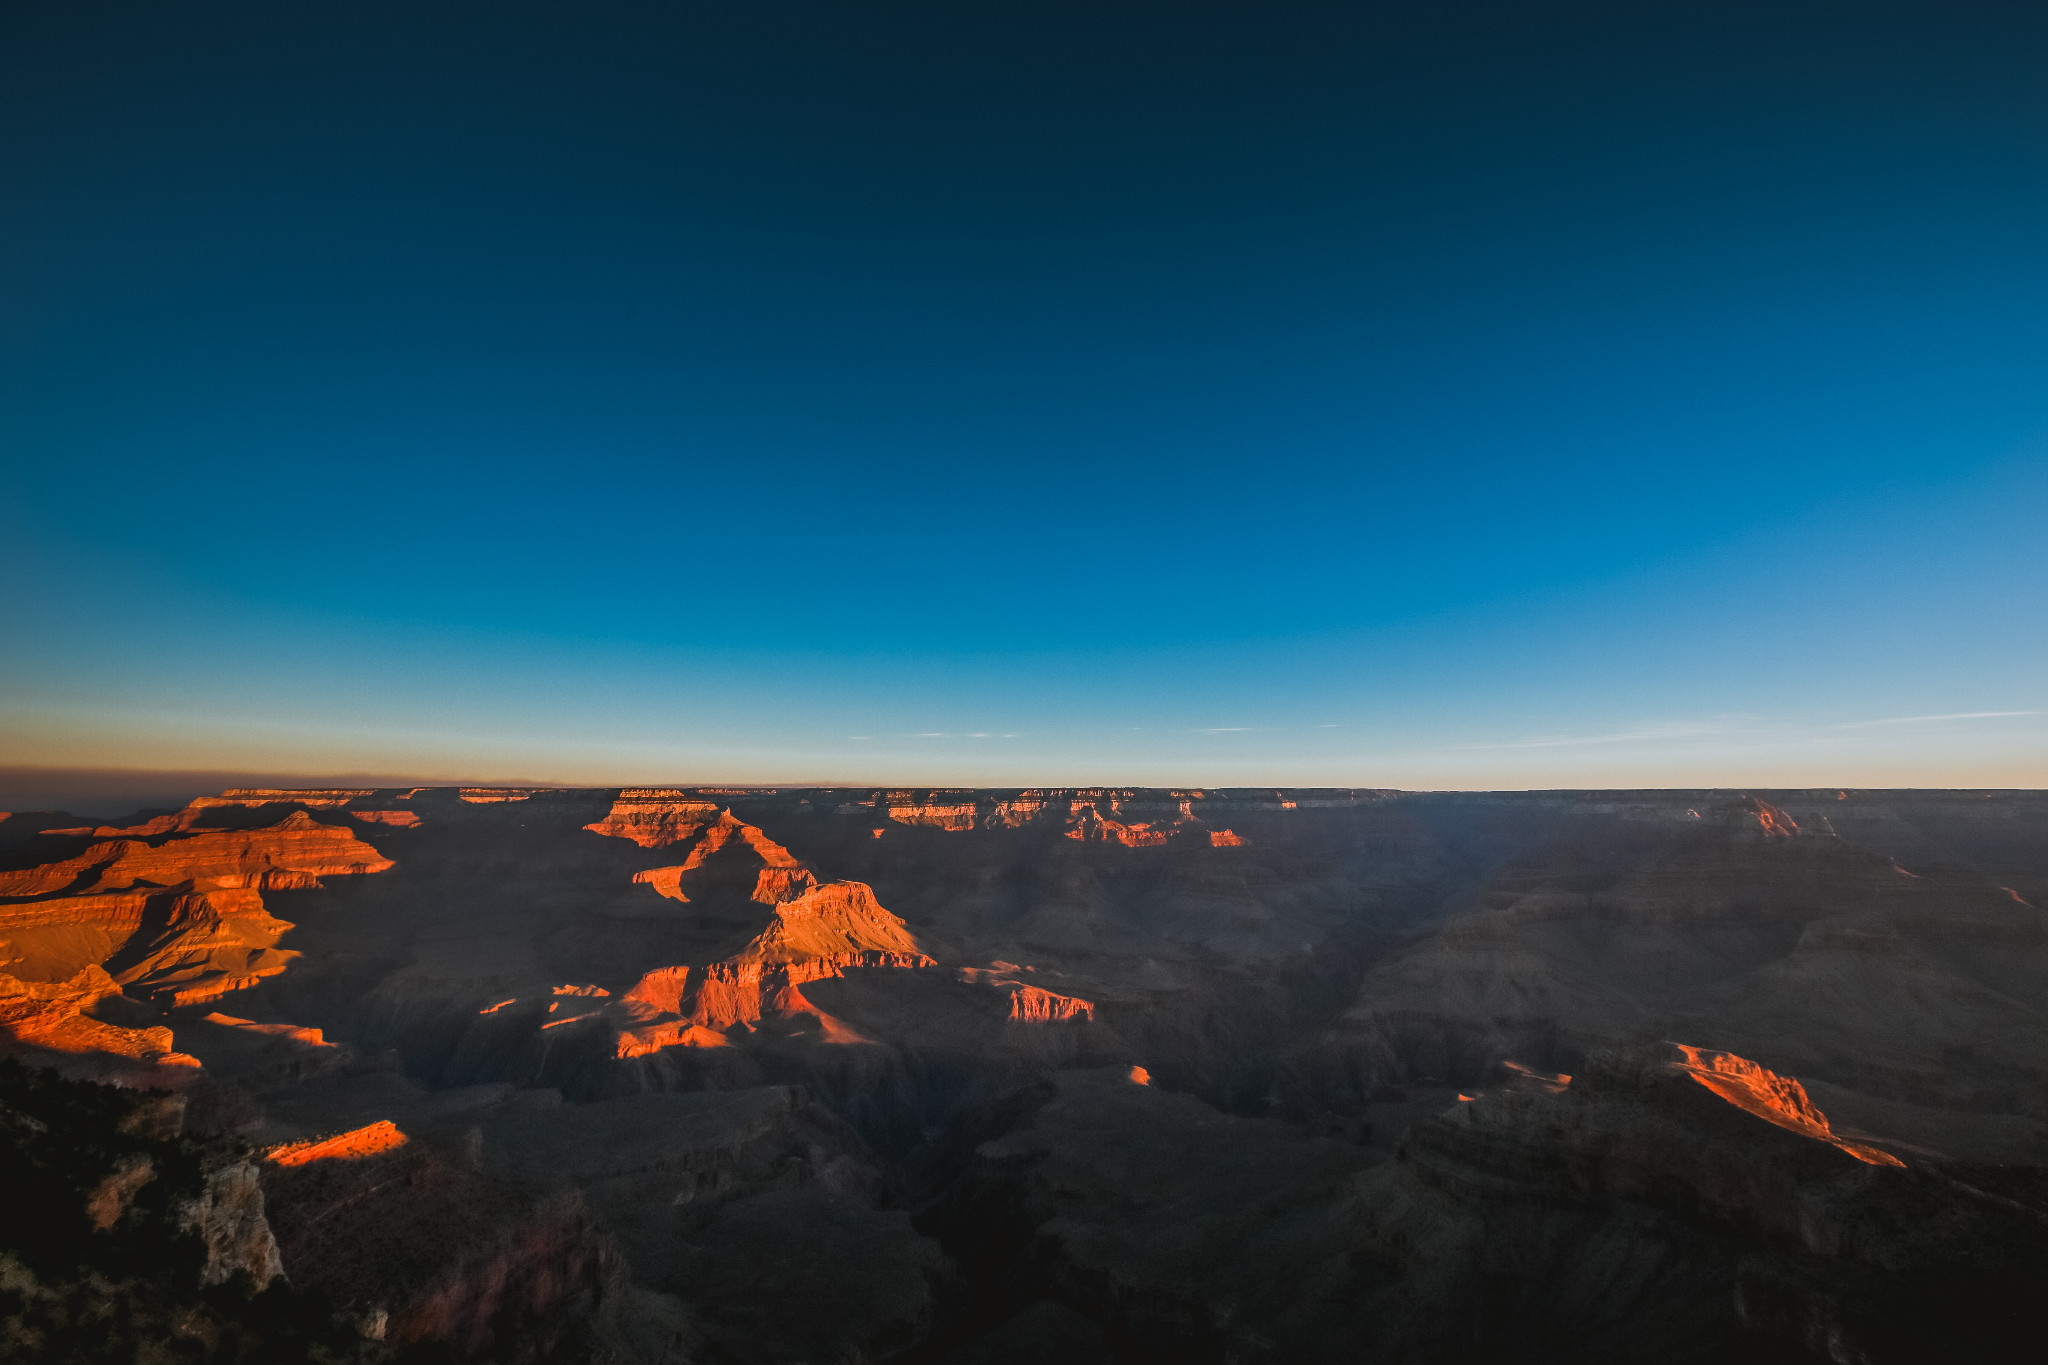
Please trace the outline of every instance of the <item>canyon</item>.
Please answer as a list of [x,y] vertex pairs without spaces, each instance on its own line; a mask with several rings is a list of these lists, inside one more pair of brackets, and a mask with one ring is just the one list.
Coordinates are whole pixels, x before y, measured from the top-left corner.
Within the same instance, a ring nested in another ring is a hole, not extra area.
[[107,821],[30,811],[0,821],[0,1162],[50,1208],[0,1237],[1,1348],[34,1357],[959,1365],[1004,1361],[1920,1361],[2002,1350],[2048,1265],[2048,792],[1871,790],[1421,793],[1360,789],[404,788],[238,790]]

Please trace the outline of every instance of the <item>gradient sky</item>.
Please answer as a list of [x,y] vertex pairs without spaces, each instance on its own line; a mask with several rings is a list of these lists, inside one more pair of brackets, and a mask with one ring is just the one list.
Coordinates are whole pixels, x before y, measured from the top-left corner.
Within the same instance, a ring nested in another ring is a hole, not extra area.
[[787,3],[777,0],[7,2],[0,25],[0,759],[24,763],[568,780],[1459,785],[2048,785],[2048,9],[2014,3],[1632,0],[1628,3]]

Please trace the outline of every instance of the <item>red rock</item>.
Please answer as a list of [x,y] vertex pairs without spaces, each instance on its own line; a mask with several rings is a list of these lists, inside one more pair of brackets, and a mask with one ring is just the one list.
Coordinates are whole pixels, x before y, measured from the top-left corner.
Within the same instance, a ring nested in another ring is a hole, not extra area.
[[335,1048],[335,1044],[326,1042],[322,1029],[303,1027],[286,1023],[265,1024],[216,1012],[203,1016],[204,1022],[235,1029],[241,1032],[287,1040],[308,1048]]
[[774,922],[737,960],[790,963],[819,962],[838,967],[867,966],[922,967],[937,965],[933,959],[924,953],[901,919],[881,907],[867,883],[835,882],[817,886],[796,899],[777,906]]
[[921,799],[913,792],[892,792],[887,794],[885,810],[889,818],[902,824],[954,831],[963,831],[975,828],[977,804],[970,794],[966,800],[944,800],[950,793],[928,793]]
[[680,1021],[675,1021],[622,1030],[615,1043],[614,1056],[620,1060],[650,1055],[669,1047],[704,1048],[728,1047],[730,1043],[724,1034],[704,1025]]
[[1740,1109],[1784,1129],[1833,1145],[1871,1165],[1903,1166],[1903,1161],[1877,1148],[1851,1142],[1833,1133],[1825,1115],[1812,1103],[1803,1085],[1797,1079],[1781,1076],[1736,1054],[1672,1043],[1679,1057],[1669,1064],[1673,1070],[1687,1074],[1707,1090]]
[[681,1004],[691,970],[689,966],[675,966],[658,969],[645,974],[622,998],[629,1001],[640,1001],[655,1007],[658,1012],[679,1014],[683,1012]]
[[763,904],[778,904],[794,900],[818,886],[814,875],[807,869],[799,867],[793,868],[771,867],[763,869],[758,873],[752,899]]
[[94,1059],[108,1078],[142,1084],[177,1084],[179,1077],[199,1068],[197,1059],[174,1050],[172,1029],[165,1027],[124,1028],[86,1016],[81,1012],[120,992],[119,985],[95,962],[64,982],[25,981],[0,972],[0,1038],[15,1045],[12,1049]]
[[294,1167],[324,1160],[355,1160],[393,1150],[406,1144],[409,1138],[388,1119],[328,1138],[283,1144],[268,1149],[264,1154],[265,1160],[277,1166]]
[[1156,829],[1145,823],[1128,824],[1103,817],[1093,805],[1082,805],[1078,807],[1065,832],[1067,838],[1083,841],[1114,843],[1127,847],[1151,847],[1165,844],[1173,831],[1169,829]]
[[651,886],[660,896],[687,904],[690,898],[681,889],[680,882],[685,869],[679,865],[644,870],[634,875],[632,882]]
[[1561,1093],[1569,1087],[1572,1077],[1566,1073],[1548,1073],[1510,1060],[1501,1062],[1502,1067],[1511,1073],[1516,1083],[1524,1088],[1547,1093]]
[[988,822],[992,827],[1019,828],[1041,817],[1053,803],[1044,794],[1027,791],[1014,798],[995,801]]
[[717,817],[721,807],[676,789],[622,789],[606,818],[583,827],[601,835],[629,839],[647,849],[681,842],[695,835],[702,827]]
[[1786,812],[1770,803],[1754,797],[1747,797],[1709,812],[1712,821],[1726,827],[1757,835],[1769,839],[1798,837],[1801,833],[1800,827]]
[[319,824],[303,811],[290,814],[274,826],[259,830],[203,831],[154,845],[136,840],[117,840],[96,845],[71,859],[21,871],[0,873],[0,896],[44,896],[66,891],[87,892],[117,890],[145,884],[162,889],[188,883],[196,889],[300,889],[316,887],[320,876],[379,872],[395,865],[344,827]]
[[[318,888],[323,876],[374,873],[395,865],[344,827],[321,824],[297,810],[267,829],[172,832],[155,843],[129,837],[98,843],[72,859],[0,874],[0,896],[23,898],[0,908],[0,930],[42,931],[38,943],[62,943],[49,932],[77,927],[72,951],[91,955],[40,968],[78,971],[121,953],[118,984],[178,1006],[210,1000],[284,970],[295,954],[275,946],[290,925],[266,914],[261,891]],[[169,1056],[169,1046],[124,1037],[131,1032],[76,1018],[78,1008],[52,1002],[42,1023],[18,1017],[15,1038],[63,1039],[62,1050],[131,1058]]]
[[729,811],[722,811],[715,820],[704,827],[702,835],[681,866],[683,872],[693,871],[702,866],[713,855],[731,845],[739,845],[751,850],[766,867],[797,870],[802,864],[783,847],[757,828],[739,820]]
[[[796,898],[775,905],[772,923],[745,949],[731,958],[697,969],[686,966],[667,967],[645,974],[623,997],[716,1033],[739,1025],[754,1026],[766,1017],[813,1017],[827,1042],[866,1042],[850,1027],[815,1007],[800,991],[805,983],[841,975],[845,969],[861,967],[924,967],[936,965],[898,918],[879,905],[866,883],[836,882],[813,887]],[[716,1046],[688,1029],[640,1025],[621,1031],[620,1055],[640,1056],[669,1045]]]
[[369,789],[227,789],[218,796],[195,798],[187,808],[196,809],[231,806],[254,806],[285,802],[314,807],[338,807],[347,805],[351,801],[376,796],[376,791]]
[[1012,1020],[1039,1023],[1080,1019],[1092,1022],[1095,1016],[1095,1005],[1087,1000],[1062,995],[1030,985],[1020,985],[1011,993],[1010,1016]]
[[[683,864],[639,871],[632,881],[652,887],[658,895],[686,904],[693,899],[686,885],[708,895],[751,877],[748,898],[768,906],[795,899],[818,885],[814,874],[784,848],[756,828],[723,811],[714,819],[681,836],[697,838]],[[642,831],[635,841],[657,836]],[[637,837],[631,831],[620,837]]]
[[[1132,802],[1131,793],[1113,792],[1100,796],[1077,798],[1071,802],[1067,837],[1081,841],[1113,843],[1132,848],[1159,847],[1182,835],[1206,838],[1212,847],[1237,846],[1246,842],[1229,831],[1208,831],[1193,811],[1192,796],[1172,792],[1170,801]],[[1141,811],[1160,810],[1162,819],[1130,820],[1123,817]],[[1104,816],[1101,806],[1108,805],[1110,814]]]
[[47,830],[52,835],[88,836],[101,839],[126,838],[151,838],[171,832],[190,829],[205,812],[193,805],[180,811],[156,817],[133,826],[123,827],[107,826]]

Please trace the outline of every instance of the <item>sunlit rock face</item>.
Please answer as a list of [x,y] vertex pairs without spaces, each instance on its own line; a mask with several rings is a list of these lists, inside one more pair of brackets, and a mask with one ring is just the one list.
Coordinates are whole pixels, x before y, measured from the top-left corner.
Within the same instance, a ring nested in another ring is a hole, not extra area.
[[[934,790],[878,791],[835,802],[834,813],[911,827],[959,832],[1023,829],[1043,823],[1058,823],[1066,837],[1136,847],[1157,847],[1180,835],[1210,838],[1218,847],[1241,842],[1227,831],[1209,831],[1192,809],[1205,793],[1114,788],[1079,788],[1071,789],[1029,789],[1016,793]],[[1296,807],[1276,801],[1251,803],[1276,809]],[[1216,809],[1235,808],[1242,803],[1216,802]]]
[[347,813],[353,818],[367,823],[387,825],[397,827],[413,827],[418,825],[420,818],[416,812],[405,810],[352,810]]
[[[936,965],[902,923],[877,902],[871,887],[857,882],[819,883],[815,874],[766,834],[724,810],[683,830],[665,822],[651,835],[648,826],[621,820],[617,804],[612,816],[587,828],[652,847],[682,842],[690,847],[683,863],[635,872],[633,881],[680,905],[739,897],[770,912],[760,932],[741,951],[715,963],[667,965],[646,973],[627,990],[614,1017],[618,1035],[613,1056],[623,1059],[645,1056],[669,1046],[724,1046],[727,1031],[757,1025],[766,1014],[785,1020],[809,1018],[823,1037],[834,1042],[867,1042],[857,1031],[813,1006],[802,994],[802,985],[859,968],[916,968]],[[676,803],[663,799],[660,820],[667,821]]]
[[1030,985],[1020,985],[1011,993],[1010,1018],[1014,1020],[1043,1023],[1076,1020],[1093,1021],[1096,1009],[1091,1001],[1065,996]]
[[264,1153],[264,1159],[275,1165],[289,1167],[327,1160],[359,1160],[398,1148],[407,1142],[407,1136],[387,1119],[324,1139],[278,1144]]
[[1878,1148],[1847,1141],[1832,1132],[1828,1121],[1796,1079],[1781,1076],[1733,1054],[1674,1043],[1676,1055],[1661,1063],[1672,1070],[1689,1076],[1708,1091],[1740,1109],[1788,1131],[1837,1146],[1859,1160],[1876,1165],[1904,1165],[1899,1158]]
[[175,1050],[172,1029],[160,1025],[124,1027],[101,1020],[86,1012],[122,995],[121,986],[97,964],[88,964],[64,982],[28,981],[0,973],[0,1026],[16,1055],[44,1063],[61,1062],[68,1071],[104,1080],[119,1080],[138,1085],[177,1085],[185,1070],[199,1066],[197,1059]]
[[125,839],[96,844],[71,859],[0,874],[0,896],[22,899],[105,893],[144,886],[162,888],[189,882],[196,889],[295,889],[315,885],[319,876],[385,871],[392,863],[344,827],[319,824],[303,811],[296,811],[261,830],[197,831],[156,843]]
[[[888,818],[902,824],[955,831],[975,829],[980,811],[972,793],[927,793],[922,795],[909,792],[890,792],[883,800],[882,806]],[[966,798],[948,800],[948,796]]]
[[[73,856],[0,874],[0,934],[6,935],[13,974],[0,983],[0,1023],[19,1045],[72,1057],[87,1071],[102,1070],[95,1058],[122,1057],[160,1067],[186,1065],[190,1060],[170,1047],[161,1027],[127,1028],[92,1015],[95,1007],[119,995],[176,1007],[217,999],[284,970],[295,954],[276,945],[291,926],[266,912],[265,892],[319,889],[323,879],[385,872],[394,863],[343,827],[318,823],[305,810],[277,811],[264,793],[261,802],[208,801],[137,828],[152,829],[151,835],[98,841]],[[198,827],[210,809],[270,804],[276,822],[254,828],[219,830]]]
[[647,849],[684,842],[717,817],[721,809],[715,803],[691,797],[677,789],[624,789],[618,794],[605,818],[584,827],[599,834],[629,839]]
[[[685,1024],[718,1031],[759,1022],[766,1010],[786,1016],[811,1015],[819,1019],[826,1034],[841,1041],[860,1041],[857,1034],[808,1004],[799,990],[805,983],[838,976],[853,968],[915,968],[935,966],[903,924],[876,902],[871,888],[858,882],[812,886],[790,899],[773,902],[773,917],[761,934],[740,953],[698,969],[693,981],[688,967],[661,968],[643,977],[626,994],[626,1001],[682,1016]],[[635,1051],[621,1055],[643,1055],[655,1034],[642,1027],[633,1029]]]
[[787,851],[756,828],[723,811],[683,827],[667,819],[673,812],[663,811],[663,822],[654,828],[618,822],[616,815],[589,827],[596,832],[630,839],[646,848],[686,843],[689,853],[681,864],[643,870],[633,875],[634,882],[651,886],[661,896],[687,904],[686,882],[699,888],[699,897],[732,887],[734,876],[753,879],[748,898],[770,906],[794,898],[816,886],[816,877]]
[[[122,1086],[176,1090],[190,1131],[249,1150],[285,1276],[346,1314],[361,1351],[429,1348],[475,1359],[994,1359],[1045,1348],[1126,1359],[1927,1359],[1926,1341],[1890,1309],[1918,1278],[1990,1322],[2043,1271],[2048,1153],[2048,798],[2029,793],[1734,792],[1411,794],[1361,789],[670,789],[251,790],[104,823],[48,814],[0,820],[0,1051]],[[155,1196],[137,1163],[97,1170],[79,1198],[113,1229]],[[839,1315],[792,1325],[778,1296],[795,1284]],[[220,1190],[220,1236],[242,1226],[232,1177]]]

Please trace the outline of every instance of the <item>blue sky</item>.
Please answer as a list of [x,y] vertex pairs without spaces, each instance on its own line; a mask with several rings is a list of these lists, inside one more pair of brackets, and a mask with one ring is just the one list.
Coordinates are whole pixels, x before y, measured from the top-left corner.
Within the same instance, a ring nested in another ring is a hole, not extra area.
[[2042,785],[2048,763],[2048,103],[2048,21],[2030,4],[465,4],[14,5],[0,17],[0,455],[0,747],[17,762],[607,781],[1175,782],[1441,786],[1773,784]]

